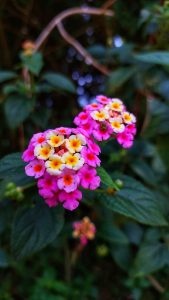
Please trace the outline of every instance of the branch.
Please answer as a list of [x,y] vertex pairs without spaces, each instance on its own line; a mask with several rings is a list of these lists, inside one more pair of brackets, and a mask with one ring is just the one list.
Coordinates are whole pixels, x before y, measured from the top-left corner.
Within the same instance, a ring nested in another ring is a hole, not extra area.
[[[62,24],[62,21],[66,18],[73,15],[78,14],[82,14],[101,15],[112,16],[114,15],[112,11],[107,9],[104,7],[100,8],[82,7],[77,7],[69,9],[68,9],[55,16],[42,32],[39,36],[35,42],[35,50],[33,51],[38,51],[41,46],[55,27],[57,27],[62,37],[71,45],[85,58],[85,62],[88,64],[92,65],[102,73],[105,75],[109,75],[109,70],[104,66],[98,63],[96,59],[92,57],[80,43],[70,35],[67,32],[64,28]],[[111,4],[112,4],[112,0],[111,0]],[[109,5],[110,7],[110,2]]]
[[104,66],[98,63],[98,61],[90,55],[82,45],[75,39],[69,34],[67,32],[64,28],[61,22],[57,26],[58,29],[62,37],[71,45],[84,57],[85,61],[86,64],[91,65],[92,65],[102,73],[105,75],[107,75],[109,74],[109,70]]
[[165,291],[164,287],[161,286],[161,285],[153,276],[149,275],[147,277],[150,282],[155,289],[160,293],[163,294]]

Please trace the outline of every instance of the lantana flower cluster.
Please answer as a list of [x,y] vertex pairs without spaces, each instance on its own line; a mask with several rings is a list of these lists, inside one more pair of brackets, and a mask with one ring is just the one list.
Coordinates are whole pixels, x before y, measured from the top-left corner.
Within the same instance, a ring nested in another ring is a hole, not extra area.
[[91,136],[91,135],[98,141],[108,140],[112,137],[116,139],[120,145],[124,148],[129,148],[132,146],[135,134],[136,134],[136,127],[135,125],[136,121],[136,117],[132,113],[128,112],[124,104],[120,99],[114,98],[109,98],[103,95],[96,96],[96,102],[85,106],[84,110],[75,117],[74,122],[77,126],[87,131],[88,135]]
[[96,228],[95,226],[88,217],[84,217],[82,220],[74,222],[73,225],[73,237],[75,238],[79,238],[80,240],[80,244],[84,246],[88,243],[89,240],[93,240],[95,238],[96,232]]
[[100,177],[97,176],[96,167],[100,165],[100,160],[98,156],[100,152],[100,148],[92,139],[87,136],[86,131],[80,128],[66,128],[62,127],[52,130],[48,130],[44,132],[35,134],[30,141],[28,147],[24,152],[22,157],[24,161],[29,163],[25,168],[27,176],[33,176],[37,181],[37,185],[39,190],[39,194],[43,197],[48,206],[52,207],[62,203],[64,208],[69,210],[73,210],[77,208],[82,197],[82,193],[79,189],[79,187],[83,187],[85,189],[93,190],[99,187],[100,183]]
[[65,209],[72,210],[77,208],[82,197],[81,188],[93,190],[98,188],[100,184],[100,178],[97,174],[96,169],[100,164],[99,154],[101,149],[95,141],[100,141],[107,140],[114,137],[122,147],[127,148],[131,147],[136,133],[136,118],[132,113],[128,112],[124,104],[120,99],[114,98],[109,98],[102,95],[96,96],[96,102],[88,105],[75,117],[74,122],[78,127],[76,128],[70,128],[62,127],[40,133],[34,134],[27,148],[24,152],[22,157],[24,161],[29,163],[25,168],[27,176],[32,176],[36,179],[39,192],[49,207],[53,207],[61,203]]

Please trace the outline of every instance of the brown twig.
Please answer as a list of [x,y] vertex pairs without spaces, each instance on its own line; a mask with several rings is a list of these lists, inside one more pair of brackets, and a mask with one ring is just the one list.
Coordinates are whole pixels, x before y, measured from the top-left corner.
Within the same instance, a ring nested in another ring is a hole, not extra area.
[[62,24],[62,21],[66,18],[73,15],[78,14],[82,14],[101,15],[112,16],[114,15],[112,11],[107,9],[104,8],[106,7],[99,8],[83,7],[77,7],[69,9],[68,9],[55,16],[42,32],[39,36],[35,42],[35,51],[39,50],[39,49],[54,28],[57,27],[59,31],[63,38],[77,50],[85,59],[86,63],[92,65],[106,76],[109,72],[109,70],[104,66],[103,66],[96,61],[96,59],[91,56],[83,47],[79,42],[70,35],[67,32],[64,28]]
[[151,275],[148,275],[147,277],[150,282],[155,289],[160,293],[163,294],[165,291],[164,287],[162,287],[160,283]]
[[91,65],[92,65],[98,70],[105,75],[108,75],[110,71],[103,65],[99,64],[97,60],[91,56],[81,44],[74,38],[69,34],[67,32],[64,28],[61,22],[57,26],[58,29],[62,37],[71,45],[84,57],[85,61],[86,64]]

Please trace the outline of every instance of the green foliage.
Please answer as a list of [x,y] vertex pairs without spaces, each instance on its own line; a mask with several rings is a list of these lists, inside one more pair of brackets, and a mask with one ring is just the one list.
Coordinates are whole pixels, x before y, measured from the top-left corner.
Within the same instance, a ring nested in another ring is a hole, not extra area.
[[70,80],[65,76],[61,74],[49,72],[43,75],[43,79],[47,81],[47,83],[51,85],[52,88],[57,90],[60,91],[64,91],[72,93],[75,93],[76,91],[75,87],[71,80]]
[[[0,23],[0,43],[1,61],[0,80],[1,90],[0,94],[1,140],[0,181],[0,266],[3,280],[0,289],[0,299],[5,300],[23,299],[38,300],[67,300],[124,299],[143,300],[168,299],[169,253],[169,186],[169,77],[169,54],[168,50],[169,14],[168,1],[118,0],[113,5],[114,17],[87,18],[73,17],[65,25],[71,33],[98,62],[106,66],[111,71],[106,77],[85,61],[72,47],[63,42],[56,29],[38,51],[28,55],[20,48],[26,36],[36,40],[39,34],[55,14],[71,7],[79,6],[79,2],[58,1],[57,6],[55,0],[43,1],[36,1],[13,1],[11,7],[0,2],[0,11],[3,27]],[[103,165],[96,170],[101,179],[101,187],[96,191],[83,191],[83,198],[77,211],[65,213],[65,223],[61,207],[50,208],[37,197],[37,189],[35,181],[25,175],[25,164],[20,157],[33,134],[51,128],[62,126],[72,126],[72,120],[81,109],[81,105],[90,103],[96,94],[103,94],[123,100],[127,108],[137,116],[137,136],[133,147],[129,150],[120,148],[115,141],[99,143],[102,148],[101,160]],[[80,253],[78,241],[72,239],[72,223],[88,215],[96,226],[97,231],[95,240],[90,242]],[[161,294],[152,287],[148,275],[154,276],[164,288],[165,292]],[[104,2],[99,0],[96,5],[93,0],[93,6],[101,7]]]
[[10,80],[16,77],[18,75],[14,72],[10,71],[1,71],[0,69],[0,83],[4,82],[5,81]]
[[4,106],[6,118],[8,124],[11,129],[15,129],[17,127],[22,124],[22,122],[26,120],[32,111],[34,107],[34,99],[25,97],[26,96],[18,95],[10,95],[5,101],[5,106]]
[[133,218],[139,222],[149,225],[156,226],[164,226],[168,225],[167,221],[161,212],[154,194],[140,183],[132,178],[125,176],[121,176],[120,178],[124,183],[124,187],[120,191],[116,192],[112,195],[108,194],[107,195],[100,193],[99,198],[102,204],[108,208],[127,217]]
[[42,54],[38,52],[37,52],[32,55],[27,55],[21,54],[21,59],[24,67],[28,69],[32,74],[38,76],[43,66],[43,63]]
[[30,208],[24,207],[18,210],[16,214],[12,229],[11,245],[14,255],[18,258],[22,258],[31,254],[43,248],[50,243],[54,241],[61,230],[63,225],[63,212],[60,208],[52,209],[48,208],[44,203],[38,202],[35,207]]

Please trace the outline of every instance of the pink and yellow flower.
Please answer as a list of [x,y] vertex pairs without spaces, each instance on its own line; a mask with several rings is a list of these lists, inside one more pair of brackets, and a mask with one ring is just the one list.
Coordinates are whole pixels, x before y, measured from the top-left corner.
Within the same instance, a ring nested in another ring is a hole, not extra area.
[[58,147],[64,143],[64,135],[59,135],[53,131],[49,131],[46,135],[46,139],[48,144],[53,147]]
[[56,154],[52,155],[51,155],[47,161],[45,163],[46,171],[51,175],[57,175],[61,174],[63,169],[64,169],[65,166],[64,161],[62,157]]
[[91,114],[90,114],[93,119],[99,121],[104,121],[109,118],[109,115],[107,111],[106,110],[102,110],[98,111],[94,110],[96,111],[92,111]]
[[95,238],[96,232],[96,228],[94,224],[95,223],[92,223],[88,217],[84,217],[81,221],[77,221],[73,223],[73,227],[74,231],[73,232],[73,236],[74,238],[78,238],[80,239],[80,243],[84,246],[88,243],[88,240],[93,240]]
[[75,135],[71,135],[66,141],[66,146],[70,153],[73,153],[80,152],[85,144],[86,144],[86,140],[84,136],[82,134],[79,134]]
[[45,167],[44,162],[43,160],[39,160],[35,159],[32,161],[25,167],[25,171],[28,176],[32,176],[36,178],[38,178],[42,176],[43,176],[43,175],[45,171]]
[[54,149],[47,143],[45,142],[41,144],[37,144],[34,149],[34,154],[38,159],[47,160],[50,156],[54,154]]

